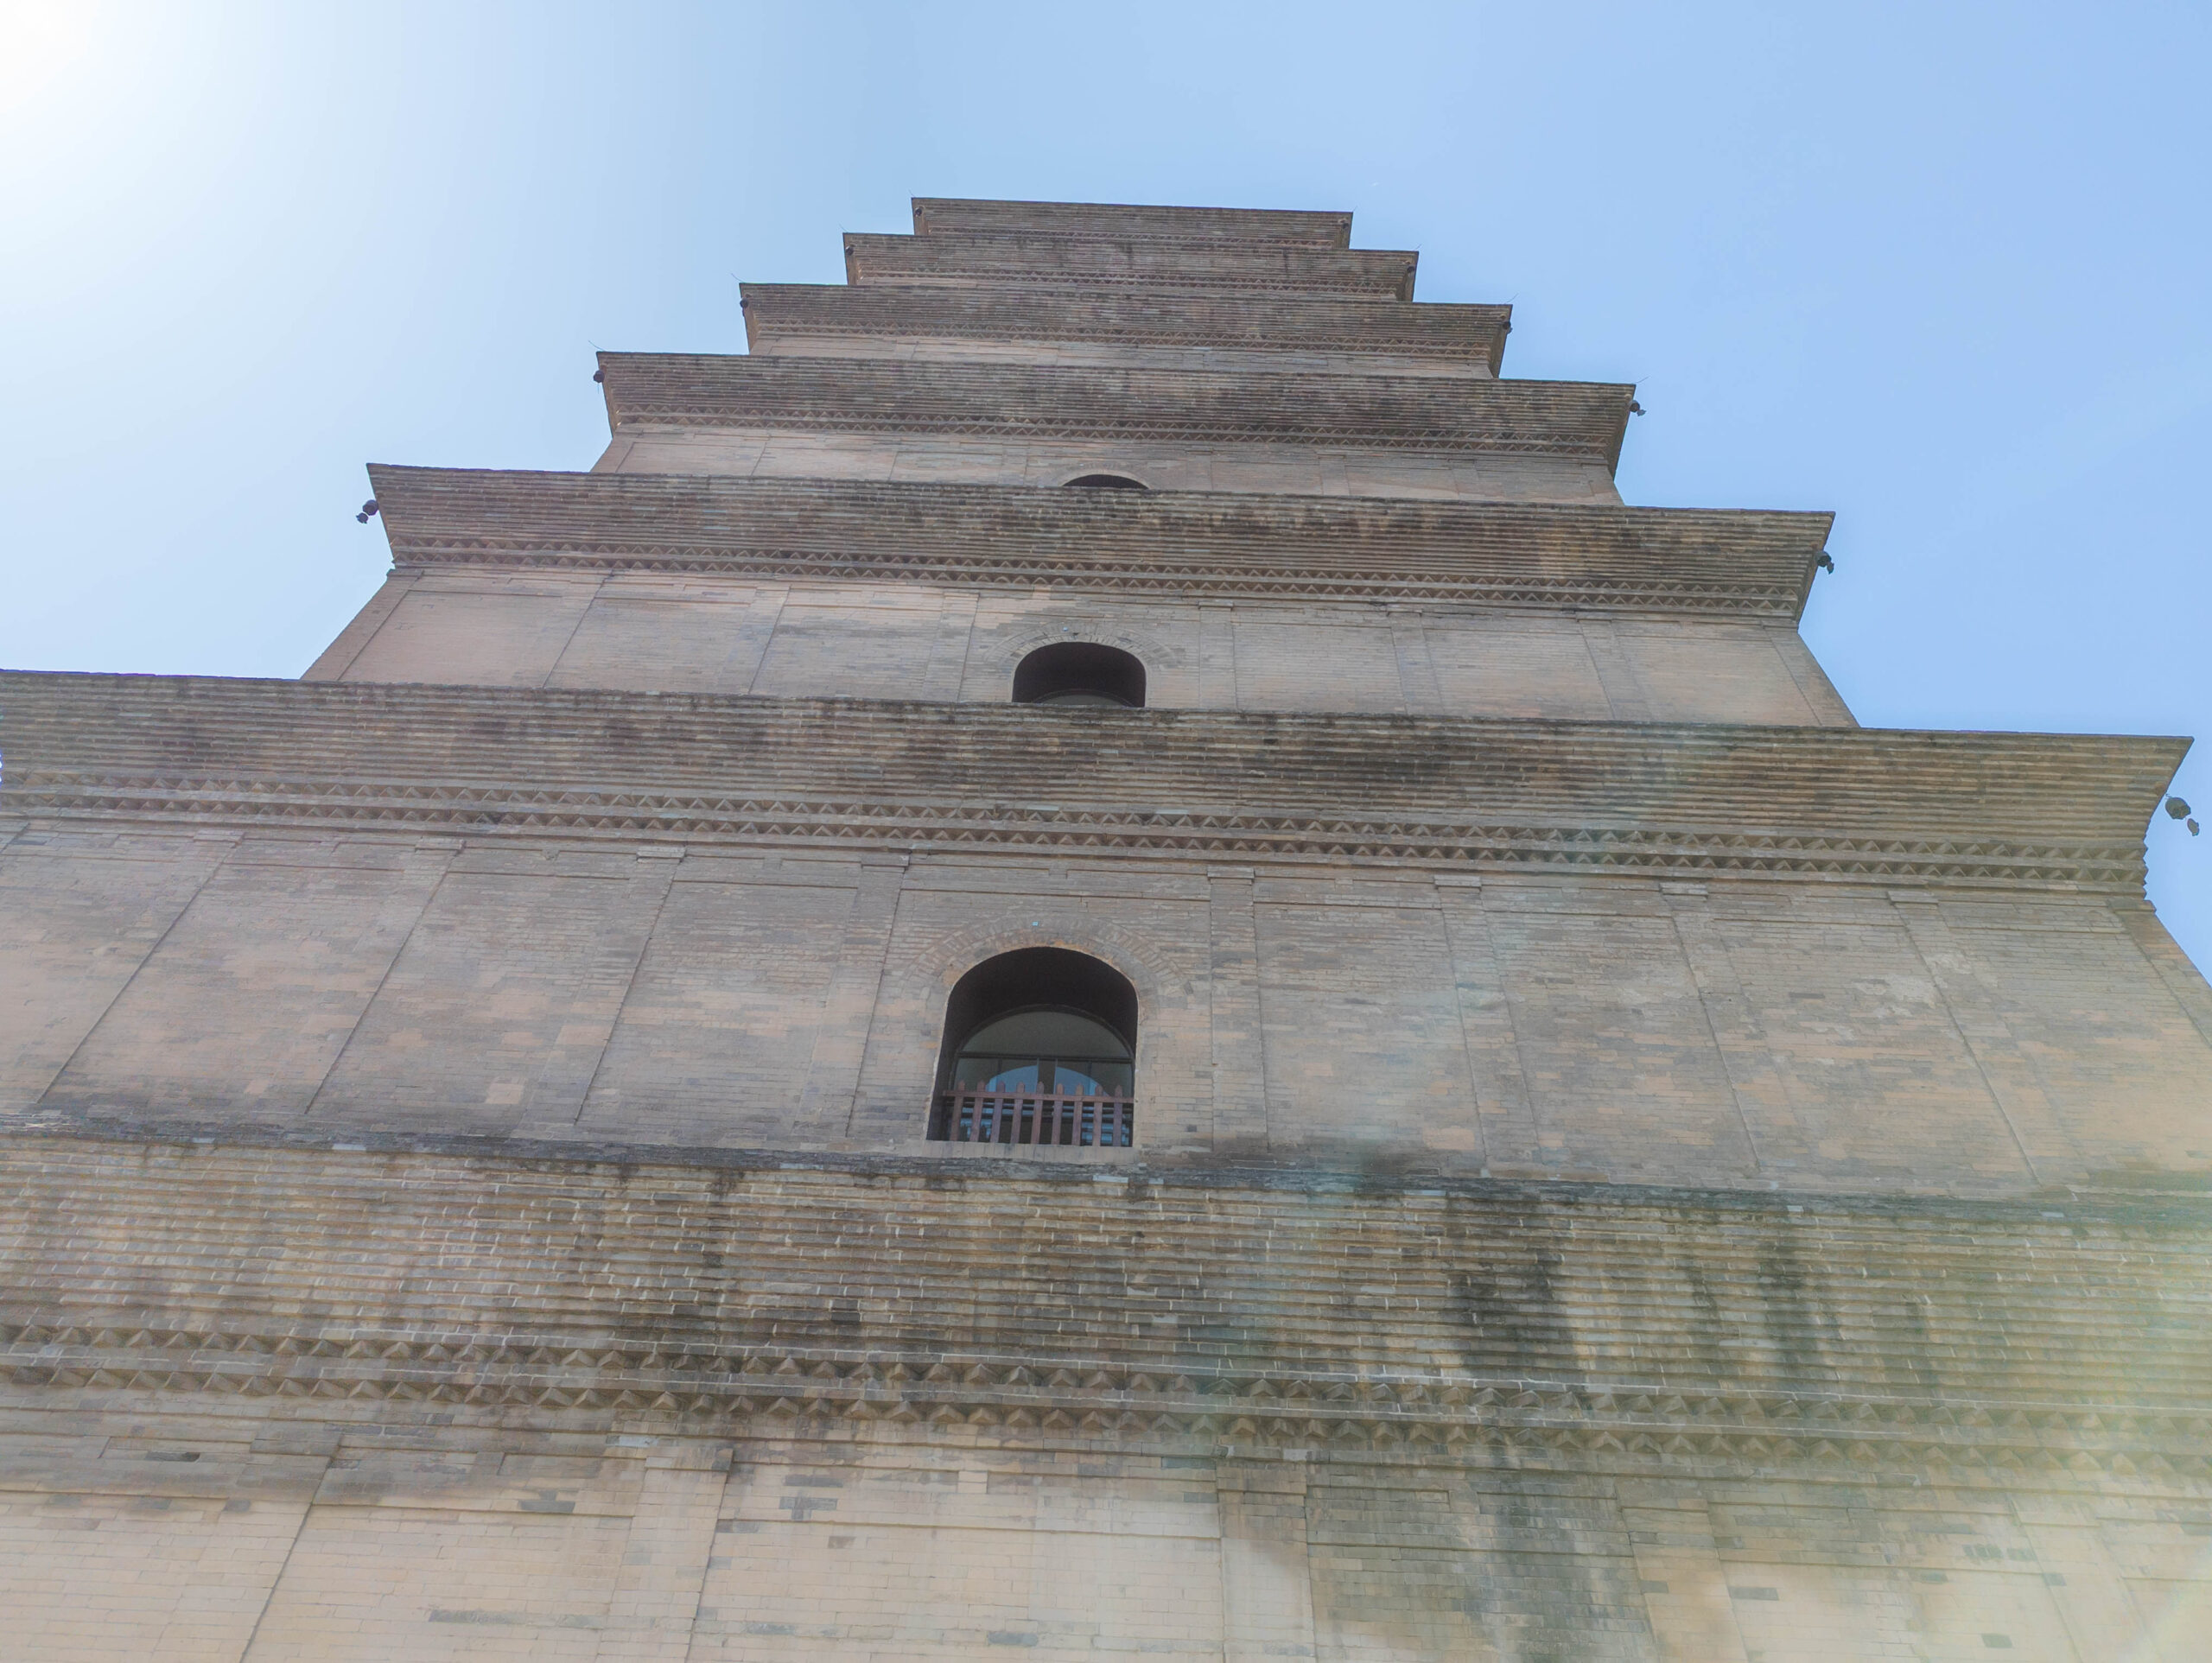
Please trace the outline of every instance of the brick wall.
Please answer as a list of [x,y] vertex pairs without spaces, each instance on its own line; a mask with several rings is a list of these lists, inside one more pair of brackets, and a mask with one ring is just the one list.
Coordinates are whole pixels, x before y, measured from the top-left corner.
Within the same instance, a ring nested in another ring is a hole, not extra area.
[[1057,293],[1021,288],[896,287],[746,283],[742,294],[749,350],[764,357],[799,353],[887,359],[963,358],[1035,364],[1351,373],[1492,376],[1497,371],[1510,322],[1510,307],[1462,303],[1398,307],[1280,294],[1150,293],[1094,289],[1073,307]]
[[1025,945],[1068,945],[1115,962],[1139,987],[1140,1146],[1152,1159],[1408,1158],[1459,1170],[1794,1189],[2004,1193],[2212,1171],[2202,1129],[2209,1057],[2202,987],[2139,904],[1815,885],[1460,877],[1354,868],[1290,870],[999,854],[604,846],[558,841],[257,833],[166,836],[23,829],[0,854],[0,955],[8,960],[4,1101],[18,1115],[145,1114],[224,1122],[772,1148],[909,1148],[920,1137],[950,984],[983,957]]
[[1084,473],[1109,471],[1135,477],[1153,490],[1610,505],[1622,501],[1605,462],[1504,454],[1444,455],[1366,448],[1355,444],[1276,445],[1256,441],[1084,438],[977,440],[852,430],[819,433],[736,426],[688,430],[626,424],[594,467],[601,472],[733,477],[1060,486]]
[[1281,349],[1201,344],[1165,345],[1076,341],[1011,341],[950,335],[802,333],[802,325],[763,340],[756,330],[753,354],[766,357],[845,357],[857,354],[894,361],[1041,364],[1071,368],[1121,368],[1200,371],[1287,371],[1301,373],[1489,376],[1488,365],[1479,359],[1435,359],[1368,352]]
[[1147,704],[1166,707],[1849,726],[1849,714],[1789,626],[1646,619],[1561,618],[1406,606],[1137,600],[1055,593],[995,593],[925,583],[761,583],[709,578],[467,571],[407,574],[375,608],[376,625],[342,665],[343,679],[642,689],[781,696],[1007,701],[1015,665],[1028,651],[1060,639],[1104,642],[1135,654],[1146,665]]
[[[223,1496],[245,1464],[213,1459],[253,1423],[179,1417],[167,1442],[200,1450],[215,1493],[188,1488],[194,1468],[136,1459],[105,1431],[132,1424],[128,1413],[71,1416],[81,1458],[63,1469],[23,1458],[51,1418],[18,1410],[0,1414],[0,1558],[12,1646],[56,1663],[114,1660],[639,1659],[1093,1658],[1102,1651],[1198,1658],[1667,1660],[2026,1657],[2042,1663],[2097,1663],[2117,1655],[2187,1663],[2212,1612],[2202,1505],[1784,1483],[1586,1479],[1573,1483],[1446,1469],[1287,1469],[1186,1457],[1011,1457],[999,1451],[632,1435],[632,1442],[389,1425],[346,1429],[330,1457],[302,1461],[289,1489]],[[1755,1539],[1725,1528],[1767,1515]]]
[[0,1228],[0,1579],[22,1654],[65,1658],[959,1658],[980,1654],[1547,1658],[2190,1657],[2208,1610],[2204,1254],[2194,1218],[2135,1207],[1792,1206],[1643,1191],[1284,1188],[893,1171],[710,1170],[16,1138],[0,1150],[22,1208]]

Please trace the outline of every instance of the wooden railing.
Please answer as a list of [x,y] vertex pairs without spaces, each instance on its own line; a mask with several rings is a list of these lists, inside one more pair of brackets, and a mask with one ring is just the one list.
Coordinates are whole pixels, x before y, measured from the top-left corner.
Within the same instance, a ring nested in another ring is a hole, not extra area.
[[995,1092],[957,1090],[940,1095],[930,1132],[931,1139],[969,1143],[1128,1148],[1134,1141],[1134,1097],[1046,1092]]

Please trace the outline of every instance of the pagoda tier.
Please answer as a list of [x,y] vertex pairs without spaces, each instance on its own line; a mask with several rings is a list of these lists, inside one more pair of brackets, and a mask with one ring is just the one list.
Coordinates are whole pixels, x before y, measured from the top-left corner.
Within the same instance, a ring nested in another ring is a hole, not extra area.
[[1353,217],[1350,212],[1261,210],[955,199],[913,198],[911,205],[916,234],[946,232],[1023,232],[1036,236],[1057,235],[1081,240],[1140,239],[1300,244],[1337,249],[1348,248]]
[[1617,463],[1635,389],[1626,384],[1225,371],[1195,373],[1157,370],[887,360],[601,352],[599,359],[610,422],[617,435],[634,428],[738,428],[956,435],[982,439],[1076,439],[1205,443],[1235,442],[1450,454],[1500,453],[1599,465],[1609,473]]
[[918,342],[943,343],[972,355],[1014,346],[1029,360],[1074,359],[1072,352],[1205,352],[1219,366],[1286,371],[1332,368],[1395,374],[1497,375],[1502,360],[1511,308],[1500,305],[1424,303],[1383,307],[1367,301],[1267,295],[1140,294],[1121,289],[912,287],[747,283],[742,289],[748,341],[753,354],[807,352],[887,357],[916,356]]
[[44,818],[434,828],[619,837],[1066,849],[1259,860],[1410,862],[1443,871],[1586,873],[2140,893],[2144,827],[2188,743],[2166,738],[1426,719],[1407,717],[1101,710],[182,677],[0,673],[10,720],[9,799],[15,812]]
[[855,285],[994,284],[1078,285],[1160,291],[1240,291],[1406,302],[1414,298],[1417,255],[1407,251],[1374,251],[1211,241],[1096,241],[1061,235],[976,232],[911,236],[848,232],[844,246],[848,279]]
[[379,467],[370,470],[395,564],[402,568],[503,567],[720,574],[785,581],[861,579],[1152,595],[1433,601],[1541,611],[1577,609],[1794,623],[1801,612],[1833,518],[1822,513],[1466,503],[1214,493],[1044,491],[1023,486]]

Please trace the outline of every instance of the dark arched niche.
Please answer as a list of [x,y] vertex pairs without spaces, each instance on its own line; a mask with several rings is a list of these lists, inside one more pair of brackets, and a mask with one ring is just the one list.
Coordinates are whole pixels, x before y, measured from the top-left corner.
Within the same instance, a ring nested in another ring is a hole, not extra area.
[[1095,473],[1080,476],[1065,482],[1066,486],[1094,489],[1144,492],[1149,488],[1141,481],[1125,475],[1105,473]]
[[1021,659],[1014,676],[1013,700],[1018,703],[1065,704],[1141,708],[1146,701],[1146,674],[1142,663],[1133,655],[1119,649],[1090,643],[1065,642],[1038,648]]
[[1038,946],[1002,954],[975,967],[959,980],[948,1000],[928,1136],[938,1140],[1126,1147],[1133,1141],[1134,1063],[1138,1011],[1135,989],[1127,977],[1099,959],[1065,949]]

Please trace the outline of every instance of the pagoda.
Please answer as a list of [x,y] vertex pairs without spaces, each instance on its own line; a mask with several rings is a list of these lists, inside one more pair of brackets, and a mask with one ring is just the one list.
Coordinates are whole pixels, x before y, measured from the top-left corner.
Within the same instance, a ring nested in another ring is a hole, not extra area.
[[1508,308],[1414,301],[1415,255],[1352,247],[1349,213],[921,199],[910,235],[848,234],[844,285],[745,285],[746,355],[601,354],[611,443],[588,473],[372,468],[391,575],[300,681],[21,672],[0,675],[0,1525],[11,1654],[52,1659],[1078,1660],[1776,1660],[2201,1658],[2212,1613],[2212,993],[2145,900],[2145,828],[2186,746],[2174,739],[1862,728],[1799,638],[1830,516],[1626,506],[1613,480],[1635,389],[1503,378]]

